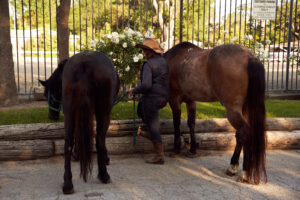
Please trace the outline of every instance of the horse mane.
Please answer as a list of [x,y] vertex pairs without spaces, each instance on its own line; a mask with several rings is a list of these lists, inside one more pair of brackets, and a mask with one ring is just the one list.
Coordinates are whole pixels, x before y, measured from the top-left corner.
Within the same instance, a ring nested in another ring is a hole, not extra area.
[[178,44],[173,47],[166,52],[165,52],[163,56],[166,58],[175,55],[173,54],[177,54],[178,50],[179,51],[185,50],[191,48],[196,48],[198,50],[203,50],[203,49],[197,46],[192,43],[188,42],[182,42]]
[[69,59],[65,59],[63,60],[58,64],[58,68],[56,68],[60,71],[63,71],[63,69],[65,65],[68,60]]
[[57,83],[58,80],[61,80],[62,75],[65,64],[67,63],[68,59],[65,59],[59,63],[57,68],[55,69],[53,73],[48,80],[50,84],[54,84]]

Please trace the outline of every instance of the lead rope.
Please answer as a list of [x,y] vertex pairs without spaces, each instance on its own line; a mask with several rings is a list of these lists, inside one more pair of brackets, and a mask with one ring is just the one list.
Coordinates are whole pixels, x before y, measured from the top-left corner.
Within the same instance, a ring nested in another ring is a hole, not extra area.
[[135,112],[135,95],[133,95],[133,146],[136,147],[136,134],[137,136],[136,131],[136,127]]
[[[48,105],[51,110],[58,112],[60,112],[61,108],[62,108],[61,103],[61,101],[55,98],[50,92],[50,89],[48,92]],[[52,106],[51,107],[50,101],[51,97],[53,101],[59,104],[59,106],[60,107],[56,108]]]
[[121,97],[114,102],[114,105],[118,104],[120,102],[126,98],[129,100],[130,100],[129,95],[128,91],[127,93],[126,91]]

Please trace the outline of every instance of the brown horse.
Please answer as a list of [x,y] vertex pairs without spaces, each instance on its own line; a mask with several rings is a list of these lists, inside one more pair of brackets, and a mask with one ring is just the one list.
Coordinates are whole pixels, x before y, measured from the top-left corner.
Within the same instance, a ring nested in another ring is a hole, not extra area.
[[74,140],[77,147],[77,152],[80,163],[81,175],[85,182],[92,168],[92,147],[94,135],[93,130],[93,121],[95,113],[97,124],[96,133],[96,144],[98,163],[98,177],[103,183],[107,183],[111,180],[107,170],[106,165],[109,160],[105,144],[105,138],[110,122],[110,114],[118,93],[120,84],[119,79],[112,62],[106,55],[100,52],[86,51],[75,55],[69,59],[61,62],[56,70],[46,82],[41,82],[45,87],[45,95],[48,99],[49,107],[49,117],[58,119],[60,108],[60,102],[62,101],[64,114],[65,136],[65,144],[64,148],[65,156],[65,167],[63,191],[66,195],[74,192],[73,188],[71,166],[71,156]]
[[236,145],[234,153],[231,160],[230,166],[227,171],[227,175],[235,175],[238,170],[240,152],[243,148],[244,153],[243,166],[243,174],[238,179],[239,181],[250,182],[258,184],[263,176],[266,182],[265,157],[266,142],[265,129],[265,72],[263,64],[258,60],[252,52],[245,47],[238,45],[222,45],[208,50],[204,50],[188,42],[184,42],[175,46],[164,54],[164,56],[168,62],[170,73],[170,104],[173,114],[173,122],[175,131],[174,144],[174,151],[179,154],[181,145],[180,134],[181,102],[185,102],[188,110],[188,125],[190,129],[191,144],[189,154],[196,154],[196,150],[197,146],[194,132],[196,108],[196,101],[210,102],[219,100],[226,109],[226,114],[229,121],[236,130]]

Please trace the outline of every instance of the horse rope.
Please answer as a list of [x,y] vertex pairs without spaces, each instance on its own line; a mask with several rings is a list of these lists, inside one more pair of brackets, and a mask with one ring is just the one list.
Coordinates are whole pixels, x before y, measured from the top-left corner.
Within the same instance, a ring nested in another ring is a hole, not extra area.
[[[50,92],[49,90],[48,92],[48,105],[51,110],[58,112],[60,112],[61,108],[62,108],[61,103],[62,105],[61,100],[56,99]],[[51,106],[50,102],[51,100],[52,97],[52,101],[53,101],[58,104],[58,108],[54,108],[56,107]]]

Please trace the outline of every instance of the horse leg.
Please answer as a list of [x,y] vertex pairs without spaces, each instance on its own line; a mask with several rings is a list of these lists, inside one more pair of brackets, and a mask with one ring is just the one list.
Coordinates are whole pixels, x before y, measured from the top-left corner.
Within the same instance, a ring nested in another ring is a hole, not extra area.
[[178,154],[180,153],[181,145],[181,140],[180,136],[181,136],[180,132],[181,114],[181,104],[178,97],[176,98],[171,98],[169,102],[170,106],[172,110],[173,117],[174,135],[174,151],[177,155]]
[[190,149],[189,154],[194,155],[195,155],[197,150],[197,146],[195,136],[195,124],[196,106],[196,102],[194,101],[190,101],[192,102],[187,102],[186,105],[188,112],[188,124],[190,131],[190,137],[191,141],[190,142]]
[[106,108],[100,107],[102,108],[96,107],[96,114],[97,126],[96,131],[97,129],[96,142],[97,155],[98,167],[98,177],[101,182],[105,183],[109,183],[110,181],[110,177],[107,171],[106,165],[108,161],[107,150],[105,145],[106,133],[108,129],[110,122],[110,112],[101,110]]
[[73,131],[74,133],[74,127],[72,114],[65,110],[65,132],[66,130],[65,139],[64,149],[65,159],[64,169],[65,168],[64,176],[63,193],[66,194],[70,194],[74,193],[73,185],[72,181],[71,162],[71,158],[72,150],[74,142]]
[[105,164],[108,165],[110,164],[110,159],[107,152],[106,143],[105,144],[105,149],[104,147],[105,157]]
[[79,161],[78,152],[78,146],[75,142],[74,147],[74,149],[72,155],[73,162],[74,161]]
[[[236,130],[235,136],[236,140],[236,144],[235,149],[233,155],[231,159],[230,165],[227,170],[226,173],[227,175],[232,176],[236,175],[238,171],[239,167],[239,160],[241,151],[243,147],[243,146],[239,139],[237,138],[242,134],[237,131]],[[247,116],[247,111],[246,109],[243,109],[243,113],[244,117]],[[244,103],[244,108],[245,108],[246,103],[245,105]],[[245,122],[244,125],[245,127]]]
[[237,135],[241,133],[236,132],[236,144],[235,149],[233,155],[231,159],[230,165],[226,171],[226,174],[230,176],[233,176],[237,174],[239,167],[239,162],[240,154],[242,149],[242,145],[237,138]]
[[[238,171],[239,162],[239,158],[241,150],[245,143],[247,137],[248,131],[248,126],[242,115],[242,112],[236,111],[231,109],[227,109],[227,117],[232,126],[237,130],[236,133],[236,145],[234,153],[231,159],[230,165],[226,172],[226,174],[231,176],[236,174]],[[247,160],[247,159],[244,153],[243,163],[243,170],[247,170],[245,168]],[[245,152],[246,147],[245,149],[244,147],[244,152]],[[240,176],[238,180],[241,178]]]

